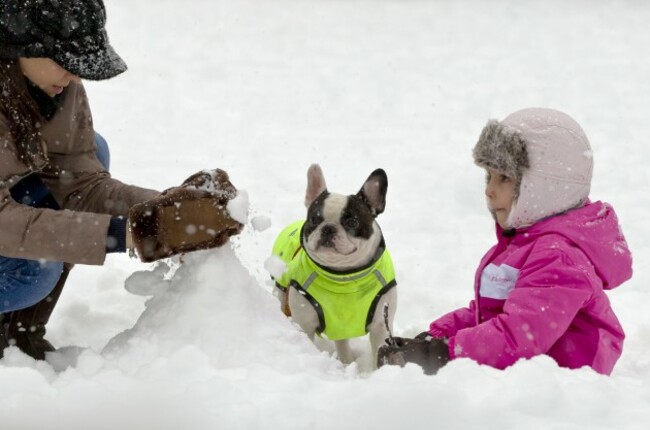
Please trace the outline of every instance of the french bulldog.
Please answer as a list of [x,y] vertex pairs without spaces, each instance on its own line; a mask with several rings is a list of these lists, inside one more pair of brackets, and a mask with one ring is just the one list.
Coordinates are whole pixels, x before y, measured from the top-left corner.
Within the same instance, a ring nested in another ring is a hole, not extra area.
[[321,166],[314,164],[308,168],[305,201],[307,217],[288,226],[279,234],[272,253],[284,263],[273,277],[283,310],[313,341],[316,334],[334,341],[338,357],[346,365],[356,360],[348,339],[368,334],[372,353],[372,363],[376,363],[377,350],[390,335],[397,304],[396,281],[391,257],[386,249],[382,232],[375,218],[385,210],[387,187],[387,175],[381,168],[373,171],[355,196],[328,192]]

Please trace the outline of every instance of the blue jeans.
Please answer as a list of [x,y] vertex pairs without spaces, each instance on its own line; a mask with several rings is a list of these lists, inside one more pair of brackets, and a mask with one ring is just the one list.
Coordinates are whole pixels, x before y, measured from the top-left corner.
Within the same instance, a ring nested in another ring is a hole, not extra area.
[[[8,312],[26,308],[37,303],[49,295],[57,284],[63,269],[63,262],[30,260],[0,256],[0,313]],[[26,205],[42,208],[59,209],[58,205],[45,185],[37,175],[29,175],[12,187],[10,191],[12,196],[16,201]],[[110,164],[110,152],[106,140],[99,134],[95,132],[95,141],[97,148],[97,158],[108,171]]]

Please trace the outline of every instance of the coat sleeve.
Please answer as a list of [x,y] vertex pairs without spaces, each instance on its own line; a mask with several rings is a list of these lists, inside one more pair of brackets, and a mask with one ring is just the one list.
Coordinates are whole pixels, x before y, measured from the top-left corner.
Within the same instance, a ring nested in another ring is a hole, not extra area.
[[127,216],[130,208],[134,205],[156,197],[160,192],[148,189],[126,184],[111,177],[110,173],[106,171],[97,159],[93,147],[91,151],[65,155],[51,154],[52,164],[58,167],[54,172],[43,172],[41,176],[55,198],[62,208],[79,211],[106,214],[116,216]]
[[429,333],[435,337],[443,337],[448,338],[455,335],[459,330],[475,326],[476,324],[476,309],[475,302],[473,299],[467,307],[461,308],[444,315],[431,323],[429,327]]
[[11,196],[7,187],[0,186],[0,228],[2,232],[0,240],[0,255],[13,258],[54,260],[72,263],[99,265],[103,263],[106,253],[107,234],[111,216],[107,215],[73,211],[36,208],[17,203]]
[[9,190],[19,179],[30,173],[29,169],[17,158],[14,144],[5,119],[0,114],[0,256],[33,260],[41,259],[83,264],[103,264],[106,254],[107,232],[112,215],[126,215],[129,207],[133,204],[155,196],[157,192],[123,184],[112,179],[96,158],[93,144],[83,148],[68,158],[55,153],[50,157],[59,169],[46,169],[38,174],[46,184],[61,207],[68,210],[56,210],[31,207],[14,201]]
[[0,183],[0,230],[2,234],[0,240],[0,255],[13,258],[56,260],[71,263],[99,265],[105,261],[108,229],[112,216],[121,215],[126,216],[130,207],[134,204],[156,196],[158,192],[128,186],[111,179],[106,172],[82,173],[70,182],[49,189],[64,210],[56,210],[32,207],[18,203],[13,199],[7,186]]
[[451,358],[466,357],[471,358],[481,364],[486,364],[502,369],[522,358],[527,358],[546,353],[566,331],[577,314],[586,305],[593,293],[593,280],[589,275],[589,271],[582,264],[577,264],[561,248],[540,252],[533,251],[522,268],[515,287],[505,301],[502,314],[475,326],[458,331],[454,337],[450,338],[449,345]]

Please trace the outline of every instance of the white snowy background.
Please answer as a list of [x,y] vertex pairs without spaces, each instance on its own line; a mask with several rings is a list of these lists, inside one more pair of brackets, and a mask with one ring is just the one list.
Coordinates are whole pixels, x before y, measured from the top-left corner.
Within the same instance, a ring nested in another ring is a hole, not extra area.
[[[649,185],[650,87],[650,3],[643,0],[547,0],[539,1],[471,0],[393,1],[255,0],[106,0],[110,39],[131,69],[112,81],[86,83],[97,129],[108,139],[112,153],[112,175],[126,182],[159,189],[177,184],[198,169],[220,167],[228,171],[234,184],[249,195],[251,220],[244,233],[222,249],[188,255],[182,265],[143,264],[124,255],[110,256],[103,267],[76,266],[48,327],[48,338],[63,350],[47,362],[36,362],[12,348],[0,362],[0,429],[393,429],[397,428],[572,429],[645,429],[650,418],[650,270]],[[396,266],[399,300],[394,332],[409,337],[425,329],[433,318],[469,302],[476,263],[494,240],[492,221],[484,206],[484,173],[472,163],[471,150],[485,122],[531,105],[552,107],[569,113],[584,127],[591,141],[596,162],[591,198],[613,203],[634,256],[634,278],[609,295],[627,334],[623,355],[610,378],[586,369],[559,369],[550,358],[538,357],[500,371],[462,359],[451,363],[434,376],[424,376],[418,367],[372,369],[365,338],[353,342],[359,359],[348,367],[341,366],[326,343],[313,346],[280,312],[263,266],[276,235],[285,225],[303,216],[307,166],[318,161],[333,192],[355,193],[372,170],[382,166],[389,175],[388,208],[379,219]]]

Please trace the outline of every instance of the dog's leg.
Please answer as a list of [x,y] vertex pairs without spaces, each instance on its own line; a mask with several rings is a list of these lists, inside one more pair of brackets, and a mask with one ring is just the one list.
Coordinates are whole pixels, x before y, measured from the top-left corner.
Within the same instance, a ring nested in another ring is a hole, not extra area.
[[353,362],[355,358],[349,343],[348,339],[343,339],[341,340],[336,340],[335,343],[337,353],[340,361],[344,364],[349,364]]
[[320,323],[317,313],[312,304],[301,294],[294,288],[289,288],[288,293],[288,298],[289,308],[291,312],[292,320],[297,323],[308,336],[313,341],[317,329]]
[[[373,366],[376,366],[377,362],[377,352],[380,346],[384,344],[386,338],[388,338],[393,329],[393,321],[396,310],[397,302],[397,293],[396,288],[392,288],[391,290],[384,294],[377,304],[373,318],[373,319],[368,328],[373,360]],[[387,316],[388,328],[386,325],[386,320],[384,314],[384,310],[387,305]]]
[[278,299],[280,303],[280,308],[283,313],[288,317],[291,317],[290,306],[289,308],[288,297],[288,293],[285,291],[280,290],[279,288],[275,288],[274,290],[274,294]]
[[283,291],[276,287],[273,291],[273,295],[279,300],[281,309],[284,313],[284,309],[287,298],[287,292]]

